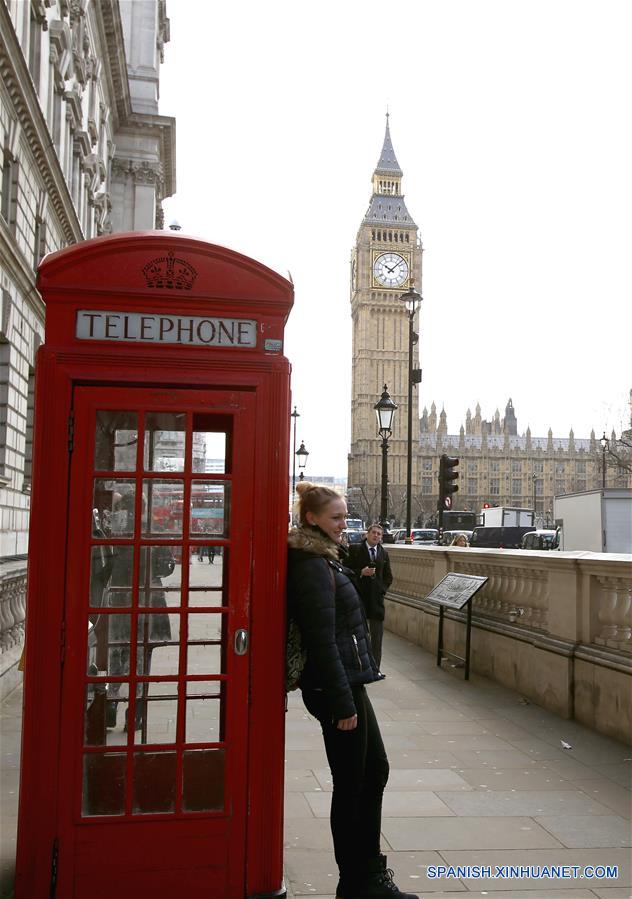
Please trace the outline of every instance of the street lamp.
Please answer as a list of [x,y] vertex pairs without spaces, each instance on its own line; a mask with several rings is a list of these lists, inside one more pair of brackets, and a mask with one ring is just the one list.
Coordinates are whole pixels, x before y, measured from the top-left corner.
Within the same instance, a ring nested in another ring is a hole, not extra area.
[[601,439],[600,438],[600,442],[602,449],[602,487],[605,491],[606,485],[606,451],[609,446],[609,441],[605,434],[605,430]]
[[387,386],[385,383],[380,400],[374,406],[378,427],[378,432],[382,440],[381,448],[382,452],[381,493],[380,524],[384,527],[388,519],[387,510],[388,479],[387,470],[388,439],[392,436],[392,422],[397,406],[392,400],[387,390]]
[[413,433],[412,420],[413,405],[412,401],[413,383],[421,383],[421,369],[413,369],[413,348],[419,336],[414,332],[414,318],[421,305],[422,299],[421,295],[414,290],[414,285],[411,286],[399,299],[405,303],[409,321],[408,356],[408,409],[407,458],[406,493],[406,539],[410,539],[411,523],[412,485],[412,437]]
[[300,471],[299,478],[302,481],[304,478],[304,470],[306,466],[307,460],[309,453],[305,447],[304,443],[302,440],[300,446],[296,453],[296,457],[298,457],[298,466]]
[[[292,458],[293,462],[292,471],[292,487],[291,504],[293,509],[295,498],[296,468],[296,420],[301,415],[297,412],[296,405],[290,416],[293,420],[293,451]],[[294,524],[294,514],[292,510],[292,521]]]
[[532,476],[533,488],[533,495],[534,517],[534,527],[535,525],[536,502],[536,492],[537,476],[535,471]]

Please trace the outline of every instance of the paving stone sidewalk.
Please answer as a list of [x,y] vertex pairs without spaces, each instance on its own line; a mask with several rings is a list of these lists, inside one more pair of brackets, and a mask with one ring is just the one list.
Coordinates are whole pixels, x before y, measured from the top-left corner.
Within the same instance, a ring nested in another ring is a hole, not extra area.
[[[465,895],[538,899],[629,899],[632,895],[631,813],[632,807],[632,749],[537,707],[515,693],[475,674],[465,683],[461,669],[437,667],[434,655],[395,635],[385,633],[383,663],[386,680],[368,687],[378,717],[392,768],[383,806],[382,845],[400,888],[423,897],[461,897]],[[306,713],[298,693],[291,695],[287,719],[285,854],[286,878],[290,895],[332,899],[337,881],[328,820],[331,783],[318,723]],[[547,866],[567,866],[566,878],[528,876],[547,872]],[[430,877],[431,866],[456,869],[453,876]],[[598,866],[617,868],[617,877],[603,875]],[[498,866],[501,876],[466,877],[462,874],[495,873]]]
[[[385,633],[383,666],[387,679],[370,687],[392,768],[383,811],[383,847],[400,887],[424,898],[487,895],[495,899],[625,899],[632,897],[631,823],[632,748],[542,710],[518,695],[476,675],[464,683],[462,669],[437,669],[433,655],[396,636]],[[290,896],[332,899],[337,881],[328,820],[331,782],[318,725],[304,710],[299,694],[292,694],[287,719],[286,762],[286,882]],[[0,898],[12,896],[19,769],[19,743],[22,695],[19,687],[1,705]],[[535,878],[538,869],[552,873],[551,866],[566,866],[567,878]],[[432,867],[451,869],[444,876],[431,878]],[[478,879],[463,875],[475,873],[475,865],[484,876]],[[487,877],[499,867],[501,877]]]

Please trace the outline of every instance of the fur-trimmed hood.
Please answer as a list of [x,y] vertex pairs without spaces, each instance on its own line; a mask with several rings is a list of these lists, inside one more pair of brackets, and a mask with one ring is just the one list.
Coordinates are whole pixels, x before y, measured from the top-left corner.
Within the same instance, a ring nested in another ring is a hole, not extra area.
[[305,526],[292,528],[289,532],[288,537],[288,545],[290,548],[310,553],[319,556],[337,561],[339,560],[338,546],[317,527]]

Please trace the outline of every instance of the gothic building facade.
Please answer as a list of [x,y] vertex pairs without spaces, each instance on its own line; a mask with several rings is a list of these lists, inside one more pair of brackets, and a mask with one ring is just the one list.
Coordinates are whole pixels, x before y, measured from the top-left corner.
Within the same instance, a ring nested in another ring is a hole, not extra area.
[[[374,408],[385,384],[398,409],[388,447],[388,512],[393,524],[405,523],[409,356],[408,315],[401,295],[412,283],[421,294],[422,244],[417,226],[408,211],[401,188],[402,174],[394,152],[387,118],[383,148],[373,176],[373,189],[369,207],[360,226],[351,259],[352,373],[351,430],[347,496],[350,516],[374,521],[380,512],[381,454]],[[603,482],[603,451],[593,430],[589,438],[576,438],[572,430],[567,437],[554,437],[550,428],[547,437],[532,436],[529,428],[519,435],[516,411],[510,398],[501,419],[498,409],[490,420],[483,420],[479,404],[473,416],[469,409],[458,433],[449,433],[445,409],[438,416],[435,403],[419,417],[416,384],[413,388],[413,447],[411,520],[420,525],[434,522],[437,513],[439,460],[443,453],[460,458],[456,508],[479,512],[484,503],[534,508],[539,526],[552,521],[554,495],[600,488]],[[626,468],[606,464],[606,486],[632,487],[632,476]],[[413,369],[419,366],[417,343],[413,347]],[[611,447],[618,442],[614,433],[609,438]]]
[[[554,437],[550,428],[546,437],[533,437],[529,428],[519,435],[516,411],[510,398],[502,418],[498,409],[490,420],[481,418],[481,406],[477,404],[473,416],[469,408],[458,433],[449,433],[445,409],[437,417],[436,406],[432,402],[430,413],[424,408],[420,423],[418,458],[421,488],[416,497],[415,515],[425,523],[437,515],[439,459],[443,453],[459,458],[459,491],[455,498],[455,507],[478,512],[485,503],[535,509],[537,525],[544,526],[553,522],[553,496],[600,488],[603,483],[602,450],[593,430],[589,438],[576,438],[572,429],[567,437]],[[606,465],[606,487],[630,487],[630,474],[618,466]],[[613,432],[609,439],[614,443],[617,439]]]
[[30,495],[35,353],[44,338],[45,309],[36,287],[36,267],[44,255],[78,241],[114,231],[162,228],[161,201],[175,191],[175,119],[158,114],[159,73],[169,29],[165,0],[28,0],[0,0],[0,157],[2,164],[0,203],[0,676],[14,668],[22,644]]

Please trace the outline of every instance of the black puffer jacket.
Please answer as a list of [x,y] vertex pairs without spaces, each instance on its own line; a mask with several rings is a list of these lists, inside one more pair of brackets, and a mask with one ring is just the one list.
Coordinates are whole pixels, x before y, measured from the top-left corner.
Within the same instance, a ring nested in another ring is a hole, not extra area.
[[320,529],[307,526],[293,529],[288,536],[288,616],[296,621],[300,629],[303,646],[307,651],[307,659],[299,684],[302,689],[323,689],[330,703],[332,718],[338,720],[353,716],[356,712],[351,686],[380,680],[381,676],[371,653],[367,625],[361,601],[352,579],[353,573],[338,562],[338,548]]

